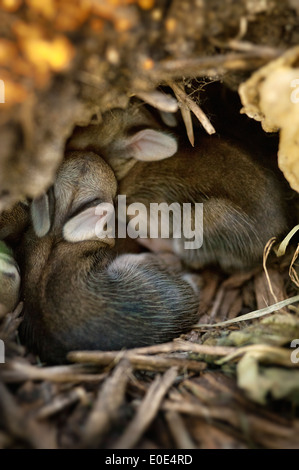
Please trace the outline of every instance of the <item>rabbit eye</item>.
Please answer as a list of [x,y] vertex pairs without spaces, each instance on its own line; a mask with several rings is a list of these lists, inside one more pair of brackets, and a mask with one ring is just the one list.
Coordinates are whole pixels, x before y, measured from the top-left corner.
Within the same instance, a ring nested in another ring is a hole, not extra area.
[[73,211],[71,213],[67,219],[68,220],[76,216],[82,212],[92,207],[96,207],[97,206],[103,202],[101,199],[97,198],[93,198],[88,201],[85,201],[84,204],[83,204],[78,207]]

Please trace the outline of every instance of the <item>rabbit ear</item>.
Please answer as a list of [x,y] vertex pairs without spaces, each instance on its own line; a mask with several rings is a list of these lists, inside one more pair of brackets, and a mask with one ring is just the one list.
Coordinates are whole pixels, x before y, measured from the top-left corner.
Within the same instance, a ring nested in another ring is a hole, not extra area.
[[131,156],[136,159],[142,161],[158,161],[170,157],[176,153],[178,148],[176,139],[172,136],[161,131],[157,131],[152,129],[144,129],[131,136],[126,139],[126,147],[129,151]]
[[[64,225],[63,234],[65,240],[71,242],[75,242],[91,240],[103,241],[109,245],[114,245],[114,231],[111,231],[108,223],[113,216],[113,223],[112,227],[114,227],[114,208],[112,204],[106,203],[102,203],[95,207],[89,207],[71,219]],[[108,230],[104,230],[107,223],[108,225]]]
[[46,194],[32,201],[31,206],[31,214],[33,225],[35,232],[38,237],[42,237],[46,235],[50,231],[51,225],[51,217],[52,209],[50,199],[48,194]]

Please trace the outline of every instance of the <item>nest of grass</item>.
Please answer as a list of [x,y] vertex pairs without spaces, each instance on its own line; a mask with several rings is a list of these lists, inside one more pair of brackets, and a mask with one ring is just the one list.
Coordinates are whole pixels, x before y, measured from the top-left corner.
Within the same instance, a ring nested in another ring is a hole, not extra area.
[[[13,313],[2,318],[0,333],[6,344],[6,363],[1,365],[0,400],[1,418],[0,444],[2,448],[76,448],[135,449],[298,448],[299,419],[296,412],[299,401],[299,373],[296,350],[290,348],[290,343],[299,336],[299,310],[287,306],[299,301],[297,290],[289,279],[289,255],[266,271],[256,270],[243,275],[226,277],[212,270],[205,270],[199,280],[203,283],[201,302],[202,317],[199,324],[189,334],[170,343],[123,351],[78,351],[69,353],[70,364],[50,367],[39,363],[37,358],[27,353],[16,341],[21,306]],[[253,314],[243,313],[259,307]],[[290,361],[293,352],[294,362]]]
[[[56,0],[41,3],[30,0],[2,1],[0,15],[0,52],[1,78],[5,85],[5,106],[1,104],[0,209],[8,208],[16,201],[40,195],[52,182],[57,168],[63,157],[65,143],[75,125],[101,119],[102,113],[115,107],[126,107],[132,94],[162,111],[173,111],[177,99],[191,144],[197,141],[190,115],[195,115],[207,133],[226,132],[248,143],[254,138],[257,146],[262,145],[265,155],[278,148],[279,164],[292,187],[297,191],[297,171],[299,114],[289,97],[291,81],[298,77],[299,51],[295,46],[299,41],[298,2],[260,1],[113,0],[72,2]],[[297,251],[287,241],[277,254],[273,253],[272,242],[266,247],[263,266],[251,272],[228,276],[212,269],[205,269],[197,276],[201,287],[200,322],[189,334],[170,343],[126,351],[92,352],[69,352],[69,364],[50,367],[39,362],[17,339],[22,304],[12,313],[5,315],[0,312],[0,337],[5,343],[5,364],[0,364],[0,448],[86,448],[125,449],[260,448],[299,448],[299,356],[296,350],[299,343],[298,278],[296,272]],[[259,124],[239,115],[238,88],[242,99],[243,112],[261,122],[265,131],[280,133],[266,137]]]

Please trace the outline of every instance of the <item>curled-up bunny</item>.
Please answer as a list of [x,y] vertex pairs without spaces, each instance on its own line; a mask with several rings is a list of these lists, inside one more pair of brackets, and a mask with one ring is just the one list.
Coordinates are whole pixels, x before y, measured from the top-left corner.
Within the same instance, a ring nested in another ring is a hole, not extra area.
[[161,129],[159,123],[147,109],[139,104],[134,103],[126,110],[116,108],[104,114],[103,119],[100,125],[92,125],[84,127],[77,127],[68,142],[67,148],[71,150],[90,150],[102,156],[109,164],[112,168],[116,176],[118,181],[125,177],[138,161],[149,162],[166,159],[170,157],[176,153],[178,149],[177,141],[173,134]]
[[[169,159],[155,162],[138,162],[120,183],[120,194],[126,194],[128,204],[137,201],[149,206],[151,202],[172,204],[177,201],[181,206],[185,203],[203,203],[203,244],[198,250],[185,248],[188,239],[184,236],[172,240],[173,251],[189,266],[196,269],[209,264],[216,264],[226,271],[245,270],[255,266],[261,262],[265,245],[270,238],[283,236],[290,227],[289,215],[283,186],[273,173],[252,160],[246,151],[234,143],[222,139],[202,138],[198,149],[185,148]],[[196,228],[196,221],[193,209],[190,232]]]
[[16,247],[20,241],[22,234],[29,222],[28,207],[20,202],[13,209],[5,211],[0,214],[0,296],[1,312],[7,313],[13,311],[17,304],[20,296],[20,288],[21,280],[19,267],[15,259],[13,251],[11,247]]
[[1,312],[3,313],[11,312],[15,308],[19,298],[20,282],[20,275],[18,266],[13,256],[12,252],[4,242],[0,241],[0,296]]
[[[48,193],[32,203],[31,210],[33,225],[25,234],[17,255],[22,275],[22,295],[24,299],[24,317],[21,327],[21,336],[42,359],[51,362],[60,362],[65,360],[68,351],[82,349],[119,349],[152,344],[169,340],[190,329],[197,318],[199,298],[191,279],[180,267],[151,253],[128,253],[125,241],[118,241],[106,234],[102,235],[97,225],[105,217],[116,196],[117,184],[113,171],[101,158],[90,152],[69,152],[58,172],[55,183]],[[102,204],[108,209],[99,216],[96,208]]]
[[[116,172],[119,182],[119,193],[126,195],[128,205],[136,202],[143,203],[148,209],[152,203],[189,204],[203,203],[203,242],[201,247],[196,249],[186,249],[186,236],[169,241],[169,245],[189,267],[196,269],[208,264],[216,264],[227,271],[248,269],[261,262],[265,244],[273,236],[279,237],[287,231],[290,224],[284,189],[281,183],[274,173],[254,160],[249,153],[237,143],[217,136],[200,138],[196,147],[192,148],[185,143],[177,144],[177,139],[171,134],[162,130],[147,111],[140,106],[133,105],[127,110],[117,109],[105,114],[101,125],[76,129],[69,143],[70,148],[92,150],[106,160]],[[197,227],[194,212],[190,232]]]

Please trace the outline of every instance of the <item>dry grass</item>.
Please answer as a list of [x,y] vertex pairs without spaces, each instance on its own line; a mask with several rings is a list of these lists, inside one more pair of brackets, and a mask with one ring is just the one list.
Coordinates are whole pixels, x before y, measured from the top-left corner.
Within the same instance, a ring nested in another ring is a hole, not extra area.
[[[1,334],[6,344],[6,363],[0,366],[0,448],[104,448],[108,449],[131,448],[161,449],[166,448],[299,448],[299,420],[296,410],[299,389],[298,364],[291,362],[290,340],[299,337],[299,321],[298,310],[288,311],[285,306],[299,298],[288,299],[296,291],[289,279],[288,270],[293,256],[291,252],[278,260],[267,269],[267,273],[257,270],[238,276],[225,277],[216,271],[206,270],[202,273],[203,283],[200,324],[186,336],[169,343],[125,351],[96,352],[78,351],[69,354],[69,364],[61,366],[43,366],[17,342],[17,331],[21,306],[13,313],[2,318]],[[268,314],[266,318],[246,313],[256,308]],[[273,292],[279,301],[275,308],[268,307],[273,303]],[[283,308],[279,313],[269,313]]]

